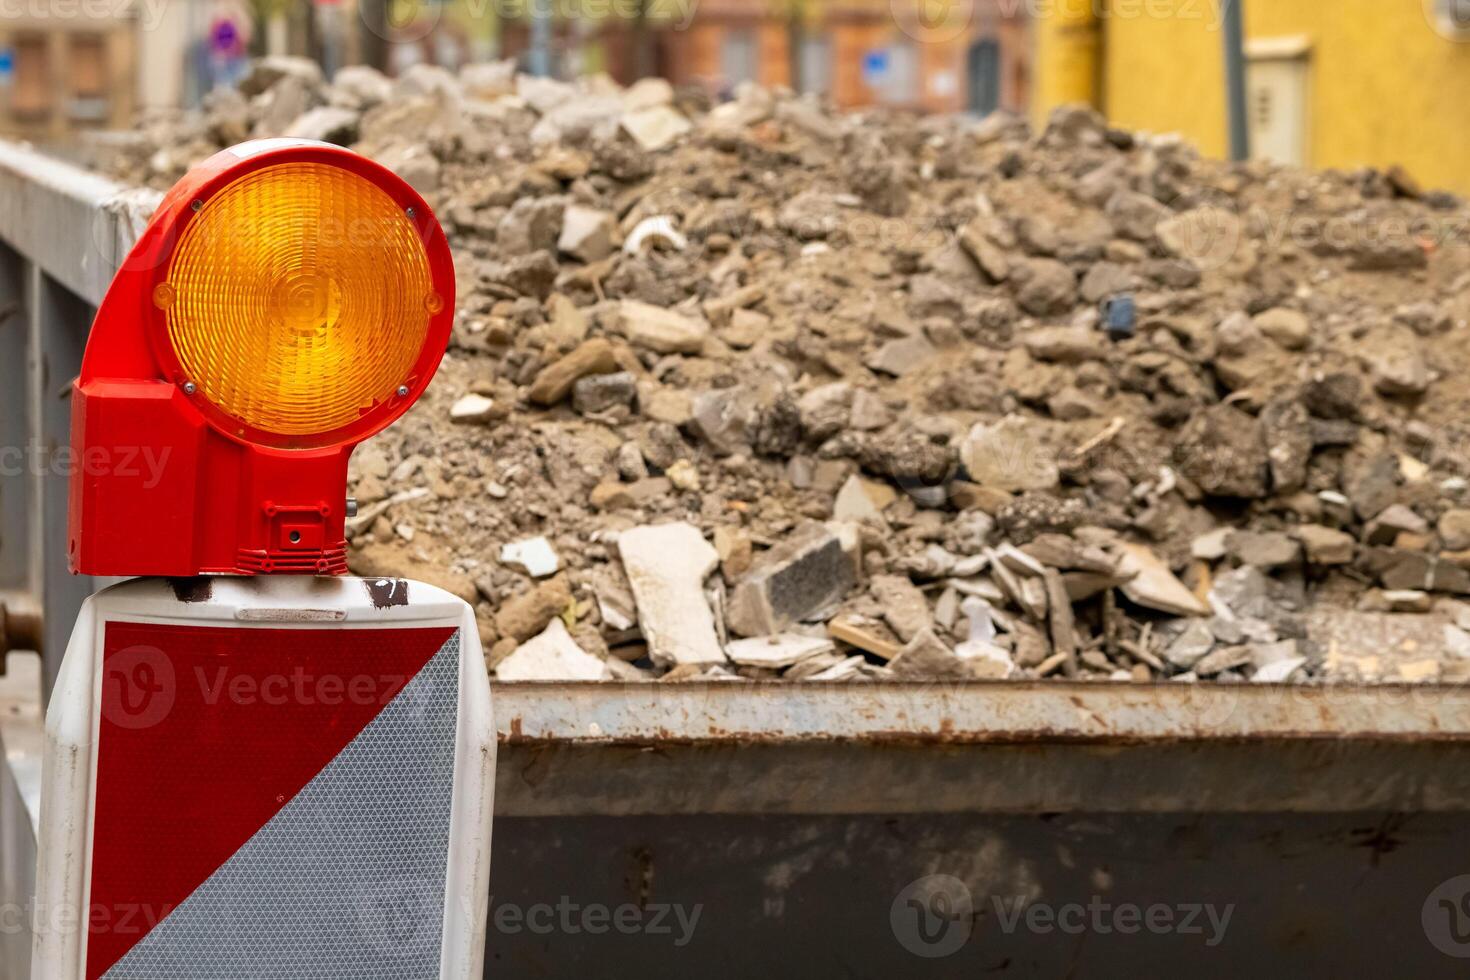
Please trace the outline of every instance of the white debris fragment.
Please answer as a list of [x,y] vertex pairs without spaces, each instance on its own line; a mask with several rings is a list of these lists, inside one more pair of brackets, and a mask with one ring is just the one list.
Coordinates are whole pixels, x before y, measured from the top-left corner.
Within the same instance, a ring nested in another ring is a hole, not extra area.
[[1306,665],[1307,661],[1306,657],[1297,656],[1285,658],[1271,662],[1257,669],[1250,679],[1255,683],[1282,683],[1288,680],[1301,668]]
[[646,151],[652,152],[663,148],[690,130],[693,125],[680,113],[669,105],[656,105],[623,114],[620,126]]
[[996,632],[989,604],[983,599],[971,596],[965,599],[961,607],[968,620],[969,630],[968,638],[954,648],[954,653],[965,663],[969,673],[975,677],[985,679],[1000,679],[1008,677],[1014,672],[1015,666],[1009,651],[995,644]]
[[607,667],[602,660],[579,647],[568,632],[561,618],[553,618],[545,630],[521,645],[496,665],[496,677],[502,681],[592,681],[605,679],[608,675]]
[[535,578],[541,578],[555,574],[560,568],[559,558],[548,540],[543,535],[503,545],[500,552],[500,561],[505,564],[518,565]]
[[493,399],[477,394],[468,394],[455,401],[450,410],[450,421],[461,424],[484,424],[492,419],[495,407]]
[[1141,606],[1180,616],[1209,615],[1209,607],[1193,594],[1151,550],[1141,544],[1119,543],[1120,571],[1131,578],[1121,586],[1121,590],[1128,599]]
[[623,244],[623,251],[629,255],[635,255],[641,252],[645,246],[659,246],[676,251],[682,251],[687,248],[688,240],[676,228],[672,217],[668,215],[658,215],[646,218],[639,222],[628,235]]
[[719,643],[713,616],[703,590],[704,579],[718,565],[718,554],[693,525],[680,522],[636,527],[619,534],[618,547],[637,606],[639,623],[648,642],[650,659],[661,666],[719,664],[727,662]]
[[836,646],[828,638],[785,633],[745,639],[733,641],[726,648],[731,661],[743,666],[783,669],[802,662],[812,657],[834,650]]
[[865,662],[864,658],[860,655],[853,655],[823,670],[803,679],[811,681],[834,681],[845,680],[856,675]]

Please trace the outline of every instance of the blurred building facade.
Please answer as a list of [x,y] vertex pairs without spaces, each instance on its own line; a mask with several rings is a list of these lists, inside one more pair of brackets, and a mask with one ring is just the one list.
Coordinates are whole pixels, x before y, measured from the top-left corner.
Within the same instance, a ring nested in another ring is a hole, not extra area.
[[878,104],[929,111],[1024,110],[1031,95],[1031,30],[1023,0],[22,0],[23,16],[0,18],[0,132],[54,142],[80,130],[126,128],[139,110],[194,106],[213,86],[233,84],[254,53],[312,56],[330,73],[344,64],[369,63],[395,74],[415,62],[429,62],[453,69],[474,61],[514,57],[524,69],[567,78],[601,71],[626,84],[650,74],[702,87],[718,99],[746,81],[820,94],[847,108]]
[[169,108],[195,104],[214,85],[231,83],[244,72],[259,12],[248,0],[28,0],[0,19],[0,133],[58,144],[80,131],[125,128],[133,123],[139,108]]
[[[1422,184],[1470,192],[1470,172],[1464,165],[1470,144],[1470,3],[1465,0],[1245,0],[1248,109],[1253,156],[1320,168],[1404,165]],[[1035,113],[1039,119],[1060,103],[1083,101],[1095,105],[1119,125],[1156,132],[1179,132],[1210,156],[1224,156],[1228,149],[1220,4],[1193,0],[1111,1],[1053,3],[1037,25]]]
[[[512,57],[532,71],[542,56],[550,73],[563,77],[602,70],[624,85],[649,74],[664,77],[677,84],[696,84],[718,98],[747,81],[825,95],[844,108],[880,104],[932,111],[1025,110],[1030,96],[1031,35],[1026,5],[1018,0],[502,0],[470,0],[414,8],[401,0],[399,9],[416,9],[415,17],[388,16],[394,26],[389,62],[396,70],[418,60],[454,67],[465,60]],[[494,9],[494,17],[476,16],[476,2]]]
[[12,14],[0,19],[0,119],[7,131],[34,138],[50,138],[78,128],[126,126],[134,110],[135,81],[139,54],[134,12],[97,5],[77,4],[68,7],[64,15],[53,15],[45,5],[19,5]]

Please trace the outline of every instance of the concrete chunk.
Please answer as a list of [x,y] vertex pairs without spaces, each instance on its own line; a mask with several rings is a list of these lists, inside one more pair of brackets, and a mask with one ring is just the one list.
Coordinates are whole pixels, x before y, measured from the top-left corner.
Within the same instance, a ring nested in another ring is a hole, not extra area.
[[635,300],[623,300],[619,309],[622,331],[632,344],[661,353],[678,353],[691,354],[700,352],[710,332],[709,324],[702,319]]
[[815,656],[835,650],[835,645],[828,638],[785,633],[772,636],[750,638],[732,641],[726,649],[730,658],[736,665],[783,669],[805,661]]
[[720,664],[727,661],[718,639],[714,619],[703,589],[704,578],[718,565],[718,554],[693,525],[681,522],[633,528],[620,534],[617,545],[637,604],[640,626],[648,642],[650,659],[661,666]]
[[538,373],[528,393],[529,399],[535,404],[545,406],[553,405],[564,399],[578,380],[589,375],[599,375],[615,372],[618,366],[612,345],[604,338],[593,338],[585,341],[570,353],[544,368]]
[[809,523],[760,557],[751,570],[736,586],[731,595],[727,615],[727,626],[736,634],[742,636],[761,636],[775,633],[841,600],[856,581],[855,542],[850,545],[837,534],[822,525]]
[[1119,587],[1125,596],[1138,605],[1164,612],[1183,616],[1208,615],[1209,608],[1190,591],[1152,551],[1143,545],[1122,542],[1119,546],[1121,554],[1121,574],[1133,576]]
[[497,664],[496,673],[500,681],[552,681],[573,680],[592,681],[605,679],[608,673],[605,663],[599,658],[581,649],[571,637],[561,619],[553,619],[543,632],[521,645]]

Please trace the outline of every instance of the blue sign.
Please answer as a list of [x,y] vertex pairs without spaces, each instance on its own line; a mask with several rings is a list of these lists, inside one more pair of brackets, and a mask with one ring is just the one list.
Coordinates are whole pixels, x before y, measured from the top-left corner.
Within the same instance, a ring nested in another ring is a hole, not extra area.
[[13,78],[14,72],[14,52],[12,48],[0,48],[0,84],[10,84]]
[[890,66],[890,54],[886,47],[865,52],[862,62],[862,76],[865,83],[870,86],[875,86],[881,84],[887,76]]

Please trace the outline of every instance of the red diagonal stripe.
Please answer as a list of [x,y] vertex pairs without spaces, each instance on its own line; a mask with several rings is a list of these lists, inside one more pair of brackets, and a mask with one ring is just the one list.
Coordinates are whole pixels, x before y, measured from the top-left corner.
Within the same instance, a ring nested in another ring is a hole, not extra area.
[[96,980],[243,845],[337,755],[423,667],[455,631],[453,627],[398,629],[250,629],[109,622],[105,628],[88,930],[87,979]]

